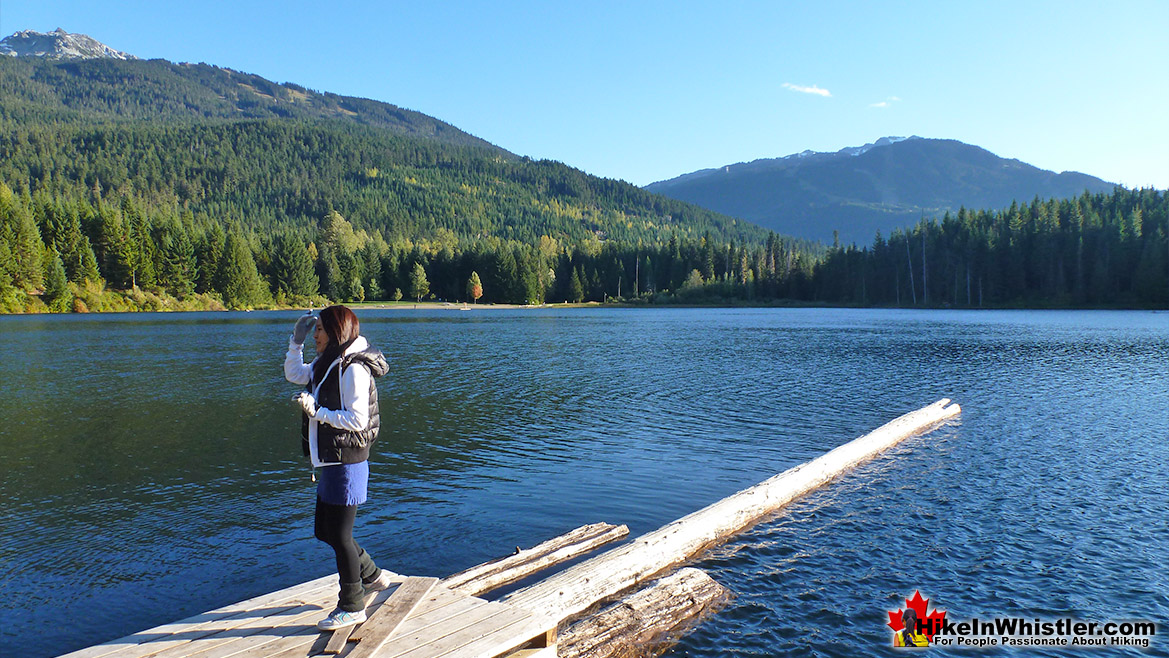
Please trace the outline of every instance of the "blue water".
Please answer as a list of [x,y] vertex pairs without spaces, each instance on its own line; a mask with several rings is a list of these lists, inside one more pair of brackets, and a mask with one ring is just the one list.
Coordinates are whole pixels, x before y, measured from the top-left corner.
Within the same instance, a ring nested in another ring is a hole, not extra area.
[[[960,421],[901,446],[703,557],[697,564],[736,593],[733,602],[682,639],[671,653],[679,656],[888,655],[887,615],[918,589],[953,617],[1023,616],[1169,620],[1169,490],[1169,314],[1146,312],[973,312],[794,309],[544,309],[452,311],[360,311],[363,333],[389,356],[392,371],[380,382],[383,428],[372,470],[370,500],[359,512],[357,538],[382,565],[402,573],[443,576],[590,522],[626,523],[636,536],[848,441],[903,413],[947,396],[964,406]],[[330,573],[332,553],[311,537],[313,486],[299,453],[298,420],[279,365],[295,313],[23,317],[0,318],[4,394],[0,398],[3,517],[0,521],[0,655],[51,656]]]

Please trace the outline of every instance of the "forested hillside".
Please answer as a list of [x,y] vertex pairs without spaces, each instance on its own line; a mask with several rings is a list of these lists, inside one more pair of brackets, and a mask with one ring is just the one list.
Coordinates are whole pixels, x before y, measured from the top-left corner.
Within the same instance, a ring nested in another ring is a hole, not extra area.
[[[60,299],[86,291],[87,309],[133,304],[125,295],[110,301],[93,292],[104,289],[137,291],[134,304],[180,306],[189,296],[205,295],[192,304],[242,307],[305,300],[317,294],[336,300],[388,298],[408,293],[414,264],[427,263],[431,296],[464,300],[469,268],[484,269],[484,301],[540,302],[550,295],[584,299],[604,297],[607,274],[580,261],[617,249],[650,252],[693,249],[692,245],[764,244],[768,234],[756,226],[647,192],[624,182],[598,178],[556,162],[522,159],[433,118],[374,101],[323,94],[216,67],[153,61],[94,60],[55,62],[0,57],[0,180],[5,186],[1,219],[10,263],[5,264],[6,310],[38,310],[45,305],[36,295],[57,278],[55,259],[60,258],[71,293],[50,287],[43,297],[54,308],[72,307]],[[633,284],[614,273],[611,294]],[[299,252],[308,257],[307,276]]]
[[235,308],[331,301],[437,298],[454,301],[529,303],[618,299],[655,303],[810,303],[921,306],[1162,306],[1169,301],[1166,197],[1161,191],[1127,191],[1013,205],[1007,210],[961,210],[879,239],[870,247],[824,247],[772,234],[737,220],[552,162],[521,159],[431,119],[377,103],[313,93],[212,67],[150,62],[30,62],[0,56],[0,312]]
[[0,118],[25,122],[98,120],[171,121],[195,119],[275,119],[330,120],[381,128],[397,134],[422,136],[450,144],[478,146],[506,153],[501,149],[430,116],[382,102],[309,90],[292,83],[277,84],[259,76],[204,64],[176,64],[163,60],[136,60],[92,59],[65,61],[48,61],[32,58],[0,57]]
[[255,229],[313,225],[333,209],[361,228],[384,233],[387,240],[423,238],[444,227],[462,236],[493,236],[532,242],[543,235],[572,242],[588,238],[663,241],[674,235],[696,238],[709,231],[716,240],[763,241],[763,229],[685,203],[652,194],[626,183],[594,177],[559,163],[521,159],[424,115],[373,101],[313,93],[207,65],[177,65],[162,61],[89,60],[58,63],[0,57],[0,179],[12,188],[72,195],[98,188],[106,198],[128,196],[158,205],[178,204],[197,214]]

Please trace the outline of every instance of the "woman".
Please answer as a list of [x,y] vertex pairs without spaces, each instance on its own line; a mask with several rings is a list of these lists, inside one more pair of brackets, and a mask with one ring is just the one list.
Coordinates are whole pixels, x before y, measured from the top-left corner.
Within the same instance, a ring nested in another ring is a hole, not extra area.
[[[366,501],[369,470],[368,460],[370,445],[376,439],[380,423],[377,391],[374,379],[383,375],[389,370],[384,355],[359,334],[360,326],[356,315],[345,306],[337,305],[323,309],[316,319],[309,313],[297,321],[290,339],[284,367],[287,380],[307,387],[294,399],[303,408],[302,445],[304,453],[321,472],[317,485],[315,536],[334,549],[340,582],[340,593],[337,608],[317,625],[321,630],[331,631],[365,621],[365,597],[368,592],[384,590],[390,585],[390,574],[379,569],[369,555],[357,545],[352,536],[357,507]],[[317,357],[309,364],[303,363],[303,343],[313,325]]]

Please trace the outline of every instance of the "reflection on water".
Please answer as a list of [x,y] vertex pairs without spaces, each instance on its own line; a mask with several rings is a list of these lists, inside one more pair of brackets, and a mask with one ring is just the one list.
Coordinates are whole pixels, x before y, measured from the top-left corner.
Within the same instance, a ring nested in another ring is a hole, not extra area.
[[[362,311],[363,333],[386,352],[392,371],[380,382],[383,422],[368,503],[359,513],[358,539],[386,566],[405,573],[442,576],[592,521],[626,523],[638,535],[839,445],[898,415],[947,395],[964,406],[961,422],[908,443],[707,556],[700,564],[738,594],[733,604],[681,642],[673,655],[885,654],[889,639],[884,615],[917,588],[958,617],[999,615],[1169,618],[1169,537],[1164,520],[1169,510],[1169,323],[1165,314],[1132,312],[926,312],[794,309],[573,310],[444,312]],[[298,422],[279,366],[295,313],[203,314],[0,318],[4,395],[0,397],[3,517],[0,521],[0,574],[8,622],[0,632],[1,654],[50,656],[329,573],[332,552],[311,538],[312,483],[299,453]]]

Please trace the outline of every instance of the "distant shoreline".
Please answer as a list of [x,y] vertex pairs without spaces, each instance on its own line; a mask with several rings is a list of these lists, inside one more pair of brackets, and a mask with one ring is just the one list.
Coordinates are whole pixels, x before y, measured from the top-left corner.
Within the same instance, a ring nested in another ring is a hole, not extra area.
[[[798,308],[839,309],[958,311],[1165,311],[1169,309],[1150,306],[1065,306],[1061,305],[1029,306],[1002,305],[978,307],[849,305],[786,300],[775,300],[768,302],[744,303],[740,301],[733,303],[699,303],[695,302],[662,304],[629,302],[566,302],[525,305],[501,303],[470,304],[432,301],[414,302],[375,301],[341,303],[356,311],[373,310],[414,311],[473,311],[604,308],[646,309],[689,308],[721,309],[782,308],[794,309]],[[117,309],[80,312],[51,312],[41,311],[0,313],[0,317],[101,315],[119,313],[238,313],[280,311],[303,311],[311,308],[306,305],[281,305],[254,309],[192,308]],[[324,308],[323,304],[315,304],[312,309]]]

